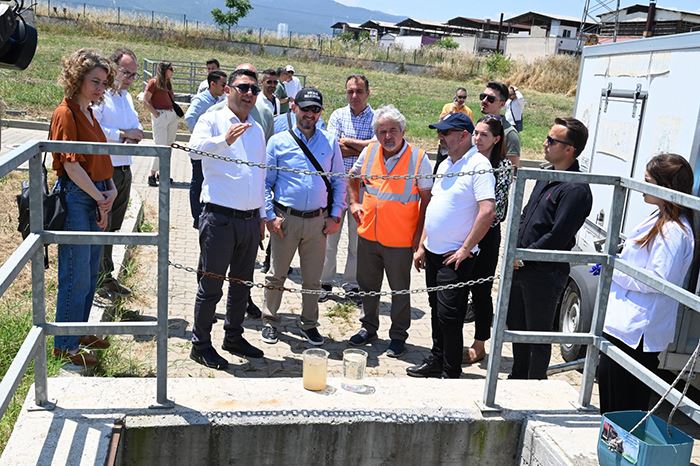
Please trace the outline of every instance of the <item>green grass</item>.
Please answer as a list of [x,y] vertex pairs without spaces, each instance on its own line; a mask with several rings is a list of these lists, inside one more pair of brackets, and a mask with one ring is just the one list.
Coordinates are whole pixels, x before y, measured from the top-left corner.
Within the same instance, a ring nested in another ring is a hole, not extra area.
[[340,319],[346,322],[349,322],[358,308],[354,303],[350,302],[344,303],[337,303],[326,312],[327,317]]
[[[467,82],[451,79],[374,71],[360,68],[330,65],[300,58],[294,59],[266,56],[251,56],[251,54],[197,47],[198,40],[187,41],[176,35],[166,40],[148,37],[136,32],[130,34],[124,42],[125,33],[101,29],[91,24],[65,26],[48,24],[39,22],[39,44],[35,58],[26,71],[0,70],[0,95],[10,109],[26,111],[29,118],[50,118],[51,113],[62,97],[62,91],[57,82],[61,57],[81,47],[94,47],[108,54],[117,47],[127,45],[135,51],[140,60],[144,58],[202,62],[204,57],[217,56],[227,70],[241,62],[252,62],[260,69],[278,66],[293,61],[299,72],[308,76],[308,84],[316,86],[323,92],[325,100],[325,119],[335,109],[345,105],[344,84],[347,75],[358,72],[366,74],[371,84],[370,104],[375,108],[391,103],[401,110],[408,119],[407,139],[432,151],[437,147],[435,133],[426,126],[435,122],[443,105],[452,99],[456,87],[463,86],[468,89],[468,103],[477,117],[480,113],[476,97],[484,88],[485,78],[475,78]],[[541,145],[555,116],[571,114],[574,98],[522,89],[529,103],[525,115],[525,130],[522,135],[523,156],[530,158],[541,158]],[[141,104],[137,104],[144,126],[148,127],[151,122]],[[132,86],[133,95],[141,91],[140,86]]]

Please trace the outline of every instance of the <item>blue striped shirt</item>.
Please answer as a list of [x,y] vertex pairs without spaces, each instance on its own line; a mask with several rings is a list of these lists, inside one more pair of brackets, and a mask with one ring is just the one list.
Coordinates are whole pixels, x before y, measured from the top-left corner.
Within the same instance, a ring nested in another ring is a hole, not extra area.
[[[328,131],[335,136],[338,141],[341,138],[350,138],[362,140],[368,140],[374,138],[374,130],[372,126],[372,122],[374,114],[373,109],[369,105],[361,112],[357,116],[353,115],[349,105],[338,109],[332,113],[328,123]],[[343,160],[345,171],[349,172],[357,160],[358,156],[345,156]]]

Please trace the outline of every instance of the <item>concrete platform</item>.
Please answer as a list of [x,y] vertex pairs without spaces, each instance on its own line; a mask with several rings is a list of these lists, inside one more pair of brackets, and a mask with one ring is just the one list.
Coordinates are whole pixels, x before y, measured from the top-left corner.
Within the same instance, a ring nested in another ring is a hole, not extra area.
[[[169,395],[175,406],[170,409],[150,409],[155,399],[155,379],[69,378],[49,379],[49,396],[57,401],[54,411],[35,408],[31,390],[10,440],[0,459],[0,464],[59,464],[82,465],[105,464],[114,421],[124,421],[124,438],[132,456],[136,450],[138,461],[131,460],[124,464],[196,464],[196,458],[210,457],[199,464],[225,464],[233,459],[236,464],[298,464],[305,450],[323,448],[332,432],[333,455],[317,456],[319,464],[351,464],[359,453],[372,453],[360,461],[375,464],[404,464],[410,452],[409,464],[505,464],[578,465],[597,464],[595,450],[599,416],[576,412],[573,404],[578,394],[565,381],[499,381],[497,400],[503,411],[483,416],[476,404],[483,394],[483,380],[392,379],[388,378],[367,379],[368,394],[354,394],[341,388],[340,379],[331,379],[325,392],[304,391],[301,378],[254,379],[168,379]],[[231,450],[231,441],[235,438],[236,449]]]

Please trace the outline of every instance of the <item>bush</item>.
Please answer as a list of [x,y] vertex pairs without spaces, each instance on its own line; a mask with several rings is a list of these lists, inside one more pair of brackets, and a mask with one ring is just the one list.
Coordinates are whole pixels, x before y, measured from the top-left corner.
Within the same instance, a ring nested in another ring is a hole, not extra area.
[[457,42],[453,39],[450,37],[444,37],[434,43],[433,46],[439,48],[450,50],[453,50],[458,48],[459,46]]
[[501,76],[506,74],[510,71],[512,64],[511,60],[507,57],[500,53],[494,53],[487,56],[485,63],[486,71],[490,77]]

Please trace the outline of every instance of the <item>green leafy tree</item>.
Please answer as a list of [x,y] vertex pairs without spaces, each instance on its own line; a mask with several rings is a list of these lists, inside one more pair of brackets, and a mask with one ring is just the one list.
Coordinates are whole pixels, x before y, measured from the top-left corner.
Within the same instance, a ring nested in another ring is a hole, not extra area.
[[218,8],[213,9],[211,13],[216,24],[222,28],[226,27],[228,32],[228,39],[231,40],[231,28],[237,24],[239,20],[246,16],[252,9],[252,6],[249,0],[225,0],[225,5],[228,10],[227,13]]
[[438,48],[446,49],[450,50],[451,49],[456,49],[460,46],[459,45],[455,40],[450,37],[443,37],[434,43],[433,45]]

